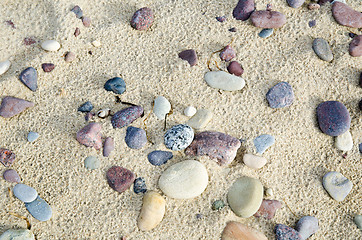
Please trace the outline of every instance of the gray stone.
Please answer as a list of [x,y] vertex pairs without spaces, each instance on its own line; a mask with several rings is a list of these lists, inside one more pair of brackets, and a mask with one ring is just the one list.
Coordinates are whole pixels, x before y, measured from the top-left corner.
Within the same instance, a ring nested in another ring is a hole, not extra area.
[[266,97],[269,104],[271,108],[283,108],[289,106],[293,103],[294,99],[294,93],[292,87],[286,82],[280,82],[274,86],[267,92]]
[[14,195],[20,200],[25,203],[34,201],[37,197],[38,196],[37,191],[33,188],[24,184],[18,183],[18,184],[14,186],[13,191]]
[[345,199],[352,189],[353,185],[351,181],[342,175],[341,173],[332,171],[323,176],[323,186],[330,196],[337,201],[342,201]]
[[87,157],[84,161],[84,166],[88,169],[92,170],[96,169],[100,167],[100,162],[98,158],[94,156],[91,156]]
[[312,46],[314,51],[319,58],[325,61],[329,62],[333,60],[333,54],[329,45],[327,41],[323,39],[319,38],[317,38],[313,41],[313,45]]
[[42,199],[38,196],[35,200],[29,203],[25,203],[25,206],[29,213],[35,218],[40,221],[46,221],[50,219],[52,215],[52,210],[48,203],[44,200]]
[[300,234],[302,238],[302,240],[306,240],[307,239],[312,235],[318,231],[319,227],[318,220],[316,217],[310,216],[303,216],[298,222],[296,226],[296,229]]

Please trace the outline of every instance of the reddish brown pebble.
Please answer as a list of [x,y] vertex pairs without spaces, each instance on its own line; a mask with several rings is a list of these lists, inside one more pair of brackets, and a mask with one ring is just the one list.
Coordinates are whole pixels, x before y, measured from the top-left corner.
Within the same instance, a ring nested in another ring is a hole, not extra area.
[[351,56],[356,57],[362,56],[362,35],[356,35],[351,42],[349,46],[349,53]]
[[280,202],[276,200],[263,200],[263,201],[259,209],[254,215],[256,217],[263,217],[267,219],[271,219],[274,217],[276,210],[281,208],[282,206],[281,202]]
[[13,20],[9,20],[5,21],[6,24],[10,26],[14,29],[16,29],[16,28],[13,22],[11,21]]
[[27,45],[31,45],[36,43],[36,39],[35,41],[34,39],[30,37],[26,37],[25,39],[24,37],[24,44]]
[[88,17],[83,17],[82,20],[83,25],[86,27],[90,27],[91,23],[91,19]]
[[227,46],[220,52],[220,56],[221,60],[229,62],[227,61],[229,61],[236,57],[236,54],[234,50],[231,46],[227,45],[229,46]]
[[233,17],[238,20],[246,21],[250,16],[255,9],[255,5],[254,0],[239,0],[236,6],[233,11]]
[[12,169],[9,169],[5,171],[4,170],[3,177],[7,182],[20,183],[21,181],[20,177],[16,171]]
[[241,65],[241,64],[236,61],[231,61],[227,68],[227,69],[230,74],[233,74],[237,76],[241,76],[242,75],[244,71]]
[[98,123],[90,123],[77,132],[77,136],[76,137],[78,142],[88,147],[93,147],[98,150],[99,149],[102,147],[101,130],[101,125]]
[[0,162],[6,167],[10,167],[15,160],[15,154],[11,151],[7,149],[1,148],[0,149]]
[[320,5],[316,3],[312,3],[308,4],[308,9],[311,10],[316,10],[320,9]]
[[332,6],[332,12],[333,16],[338,23],[344,26],[346,26],[356,28],[362,28],[362,13],[355,10],[350,7],[344,3],[343,3],[339,1],[335,1]]
[[149,8],[145,7],[136,11],[133,16],[130,23],[133,28],[137,30],[146,30],[152,25],[154,18],[153,11]]
[[115,113],[112,117],[111,121],[113,128],[122,128],[130,124],[138,118],[142,116],[143,114],[143,108],[140,106],[133,106],[121,110]]
[[103,150],[103,156],[108,157],[110,154],[114,149],[114,141],[111,137],[107,137],[105,140]]
[[7,96],[3,98],[0,108],[0,116],[4,117],[5,118],[9,118],[14,116],[20,113],[26,109],[34,106],[34,103],[21,99],[9,96]]
[[116,191],[120,193],[121,193],[127,190],[132,184],[135,180],[136,175],[129,170],[128,169],[117,166],[113,166],[107,171],[106,175],[109,186]]
[[77,27],[75,30],[74,35],[75,37],[79,36],[80,32],[80,29]]
[[251,16],[251,20],[253,24],[255,27],[266,28],[279,28],[283,26],[286,22],[286,16],[282,13],[275,11],[267,11],[263,10],[265,11],[257,11],[253,12]]
[[75,58],[75,54],[72,52],[67,52],[67,54],[65,56],[65,61],[68,62],[72,62]]
[[191,49],[190,49],[182,51],[178,54],[179,58],[181,58],[183,60],[187,61],[190,65],[191,67],[196,65],[198,61],[197,56],[195,50]]
[[219,132],[204,131],[199,133],[194,136],[194,139],[190,145],[186,148],[185,153],[192,156],[199,156],[206,155],[217,162],[220,166],[229,164],[233,161],[236,155],[237,151],[241,145],[239,139],[233,137],[223,133]]
[[45,63],[41,65],[44,72],[51,72],[55,67],[55,65],[51,63]]
[[256,230],[241,223],[233,221],[229,221],[231,222],[228,222],[222,233],[221,240],[268,240],[268,239],[263,233],[259,232]]

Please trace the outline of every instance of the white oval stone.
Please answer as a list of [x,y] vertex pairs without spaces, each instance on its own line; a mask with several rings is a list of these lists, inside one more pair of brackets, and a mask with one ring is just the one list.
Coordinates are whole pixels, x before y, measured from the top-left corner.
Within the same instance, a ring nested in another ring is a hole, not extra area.
[[164,198],[159,194],[157,192],[151,191],[145,194],[143,198],[143,203],[140,214],[138,220],[138,228],[143,231],[148,231],[156,227],[162,220],[164,216],[165,212],[165,208],[166,202]]
[[13,189],[13,192],[16,197],[23,202],[28,203],[34,201],[37,197],[38,196],[37,191],[33,188],[24,184],[19,183],[15,185]]
[[353,140],[350,132],[348,131],[346,131],[346,132],[340,135],[335,138],[335,147],[340,150],[344,151],[348,151],[352,150],[353,146]]
[[60,48],[60,44],[57,41],[53,40],[48,40],[44,41],[41,45],[42,48],[47,51],[56,51]]
[[197,111],[195,107],[191,106],[188,106],[184,111],[184,115],[190,117],[191,117],[196,114]]
[[186,124],[197,130],[200,129],[205,128],[208,123],[212,118],[213,114],[210,110],[204,109],[199,109],[196,113]]
[[93,46],[96,47],[100,47],[101,46],[101,42],[97,40],[94,40],[92,43]]
[[154,101],[154,106],[153,111],[159,120],[164,120],[166,115],[167,114],[169,113],[171,109],[171,105],[169,101],[164,97],[162,96],[158,96]]
[[26,229],[10,229],[6,231],[0,236],[0,240],[35,240],[35,236],[34,235],[30,230]]
[[243,160],[245,164],[245,165],[251,168],[256,169],[262,168],[266,163],[268,161],[263,157],[257,156],[250,154],[246,154],[243,156]]
[[0,62],[0,75],[4,74],[10,67],[11,63],[9,60],[4,61]]
[[211,87],[227,91],[232,91],[241,90],[245,85],[245,80],[242,78],[228,73],[223,71],[211,71],[206,73],[204,77],[207,84]]
[[171,166],[164,171],[160,177],[158,184],[160,189],[169,197],[179,199],[188,199],[193,198],[198,196],[206,189],[208,182],[208,174],[206,169],[204,165],[197,161],[193,160],[187,160],[182,162],[177,163]]

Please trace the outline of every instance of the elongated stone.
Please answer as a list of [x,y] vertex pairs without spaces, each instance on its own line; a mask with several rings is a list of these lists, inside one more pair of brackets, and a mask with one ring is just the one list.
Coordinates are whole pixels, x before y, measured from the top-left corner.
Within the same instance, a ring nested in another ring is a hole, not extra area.
[[38,196],[35,200],[29,203],[25,203],[25,206],[29,213],[35,218],[40,221],[48,221],[52,216],[52,210],[49,204],[44,200]]
[[188,125],[195,129],[202,129],[206,127],[206,126],[211,120],[213,116],[213,114],[210,110],[204,109],[199,109],[193,117],[189,119],[186,123]]
[[356,28],[362,28],[362,13],[353,9],[346,4],[339,1],[335,1],[332,6],[332,12],[333,16],[338,23],[344,26]]
[[20,113],[26,109],[34,106],[34,103],[18,98],[9,96],[5,96],[7,97],[4,97],[1,103],[0,110],[0,116],[4,117],[5,118],[9,118],[14,116]]
[[327,41],[321,38],[317,38],[313,41],[313,45],[312,46],[314,51],[319,58],[325,61],[329,62],[333,60],[333,54],[329,45]]
[[143,203],[140,214],[138,220],[138,228],[142,231],[148,231],[156,227],[162,220],[164,216],[165,212],[166,201],[165,200],[161,195],[153,191],[150,191],[145,194],[143,198]]
[[221,240],[268,240],[268,238],[262,233],[252,228],[235,221],[232,221],[228,222],[222,233],[222,235]]
[[140,106],[133,106],[126,108],[119,111],[115,113],[112,117],[111,121],[113,128],[122,128],[130,124],[137,119],[142,116],[143,116],[143,108]]
[[238,20],[246,21],[250,16],[254,10],[255,9],[255,5],[254,0],[239,0],[236,6],[233,11],[233,17]]
[[207,84],[211,87],[227,91],[234,91],[241,90],[245,85],[245,81],[243,78],[227,73],[223,71],[211,71],[206,73],[204,77]]
[[111,137],[107,137],[104,142],[103,152],[103,156],[107,158],[114,149],[114,141]]
[[265,10],[261,11],[254,11],[251,15],[251,20],[252,24],[256,27],[265,28],[279,28],[283,26],[286,22],[286,16],[282,13],[274,11],[268,11]]
[[6,61],[0,61],[0,76],[6,72],[10,67],[11,63],[9,60],[4,60]]

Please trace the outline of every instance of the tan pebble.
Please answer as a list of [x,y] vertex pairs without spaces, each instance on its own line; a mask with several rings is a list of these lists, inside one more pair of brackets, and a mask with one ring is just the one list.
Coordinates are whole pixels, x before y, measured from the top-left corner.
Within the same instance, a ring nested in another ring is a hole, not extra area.
[[72,62],[75,58],[75,54],[72,52],[68,52],[65,57],[65,61],[68,62]]
[[96,40],[92,42],[92,45],[95,47],[100,47],[101,46],[101,42],[97,40]]
[[320,5],[316,3],[312,3],[308,4],[308,9],[311,10],[316,10],[320,9]]
[[221,239],[224,240],[267,240],[267,237],[263,234],[252,228],[244,225],[238,222],[232,221],[228,222],[222,233],[222,235]]
[[267,188],[269,189],[266,189],[265,194],[267,197],[272,197],[273,195],[273,190],[271,188]]
[[159,194],[153,191],[150,191],[145,194],[143,198],[143,203],[141,211],[138,220],[138,228],[143,231],[147,231],[152,229],[156,227],[162,220],[165,213],[165,208],[166,202],[164,198]]

